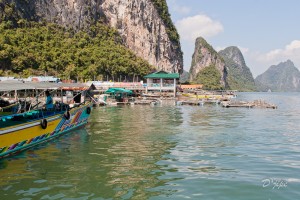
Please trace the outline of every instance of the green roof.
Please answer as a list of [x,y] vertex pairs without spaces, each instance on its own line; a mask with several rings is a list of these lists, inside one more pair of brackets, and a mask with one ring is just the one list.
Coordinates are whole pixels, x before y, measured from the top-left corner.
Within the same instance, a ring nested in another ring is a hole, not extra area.
[[106,91],[105,92],[106,94],[110,94],[123,93],[132,94],[132,91],[130,90],[125,89],[121,88],[111,88]]
[[155,78],[170,79],[179,79],[180,75],[179,77],[179,73],[168,73],[164,71],[161,71],[157,72],[144,76],[144,78]]

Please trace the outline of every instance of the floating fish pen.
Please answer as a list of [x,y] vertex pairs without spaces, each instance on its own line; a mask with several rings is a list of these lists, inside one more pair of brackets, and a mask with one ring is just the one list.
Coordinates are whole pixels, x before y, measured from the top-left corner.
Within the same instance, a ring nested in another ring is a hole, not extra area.
[[240,101],[225,101],[221,103],[222,106],[226,108],[234,107],[243,108],[266,108],[277,109],[277,106],[275,104],[271,104],[266,102],[262,100],[255,100],[250,102]]

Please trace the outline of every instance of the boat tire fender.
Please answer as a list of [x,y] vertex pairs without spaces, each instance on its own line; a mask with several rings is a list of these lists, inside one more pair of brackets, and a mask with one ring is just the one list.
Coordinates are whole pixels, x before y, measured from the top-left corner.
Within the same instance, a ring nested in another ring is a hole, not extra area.
[[70,118],[70,112],[68,110],[65,114],[64,112],[64,116],[66,120],[69,120]]
[[88,114],[92,113],[91,112],[91,108],[89,107],[87,107],[86,112]]
[[47,120],[46,119],[42,119],[41,121],[41,125],[42,129],[46,129],[47,127]]

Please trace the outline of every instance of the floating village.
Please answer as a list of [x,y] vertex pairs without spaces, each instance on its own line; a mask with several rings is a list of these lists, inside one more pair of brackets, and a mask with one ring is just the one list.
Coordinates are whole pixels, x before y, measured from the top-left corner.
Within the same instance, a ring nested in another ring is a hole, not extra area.
[[183,85],[179,84],[179,74],[160,71],[145,76],[146,82],[131,82],[91,81],[84,83],[78,83],[62,82],[59,78],[51,77],[30,77],[26,79],[16,79],[12,77],[1,77],[0,86],[0,158],[16,154],[32,147],[38,144],[46,142],[76,128],[82,127],[87,123],[93,107],[102,106],[135,105],[156,105],[160,104],[164,101],[169,101],[173,102],[175,106],[204,106],[208,104],[216,105],[220,105],[225,108],[237,107],[242,108],[269,108],[276,109],[277,106],[266,102],[262,100],[257,100],[250,102],[236,101],[236,91],[208,91],[202,90],[202,85]]

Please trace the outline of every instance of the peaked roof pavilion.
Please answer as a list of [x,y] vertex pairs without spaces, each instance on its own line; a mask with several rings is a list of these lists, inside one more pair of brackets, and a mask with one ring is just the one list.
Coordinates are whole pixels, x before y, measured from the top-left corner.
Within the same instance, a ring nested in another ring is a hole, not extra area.
[[168,73],[164,71],[160,71],[150,74],[147,75],[143,77],[145,78],[150,78],[155,79],[153,78],[157,79],[155,78],[160,79],[160,78],[165,79],[179,79],[180,77],[179,73]]

